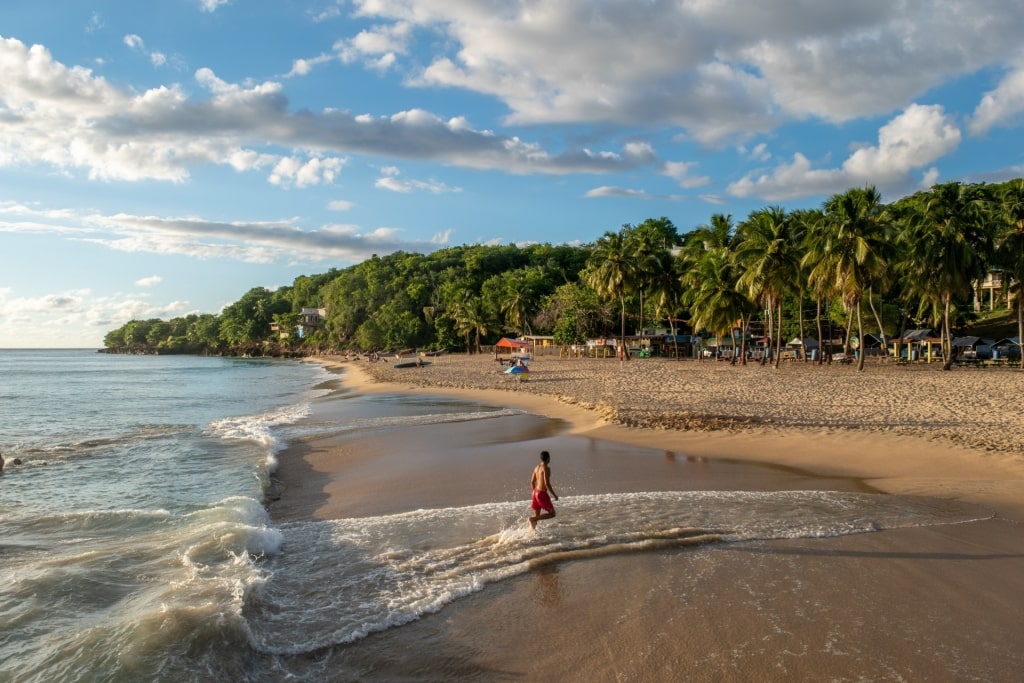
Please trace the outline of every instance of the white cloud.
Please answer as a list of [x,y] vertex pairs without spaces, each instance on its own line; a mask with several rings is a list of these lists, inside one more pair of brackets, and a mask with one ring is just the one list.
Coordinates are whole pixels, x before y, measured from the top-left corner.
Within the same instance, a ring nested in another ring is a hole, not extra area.
[[332,5],[320,11],[309,11],[309,16],[314,23],[321,23],[321,22],[336,18],[341,15],[341,8],[337,5]]
[[665,162],[662,167],[662,174],[675,179],[679,186],[685,189],[690,189],[705,186],[711,183],[711,179],[707,176],[691,176],[689,172],[697,166],[696,162]]
[[1024,109],[1024,66],[1018,65],[1005,76],[995,89],[986,93],[978,105],[968,123],[968,130],[973,135],[983,135],[995,126],[1014,126],[1020,123]]
[[684,197],[677,195],[658,195],[649,193],[641,189],[630,189],[611,186],[602,186],[590,190],[585,193],[585,197],[590,198],[603,198],[610,197],[649,200],[678,201],[684,200]]
[[711,194],[701,194],[698,198],[705,202],[718,206],[723,205],[727,203],[723,198],[717,195]]
[[381,227],[367,229],[352,225],[326,225],[313,229],[304,229],[296,218],[274,221],[214,221],[196,217],[169,217],[122,214],[105,215],[65,209],[53,210],[0,201],[0,232],[46,235],[96,244],[120,252],[187,256],[198,259],[225,259],[248,263],[290,262],[297,259],[310,262],[359,262],[374,254],[400,250],[426,252],[434,251],[440,244],[437,236],[429,241],[402,240],[400,229]]
[[[373,30],[340,44],[353,58],[389,51],[404,60],[410,84],[465,89],[495,97],[511,109],[510,121],[520,123],[567,123],[586,122],[680,126],[690,138],[715,146],[772,130],[784,121],[818,118],[833,122],[885,115],[910,105],[915,99],[952,80],[1001,63],[1018,49],[1024,16],[1001,0],[948,1],[940,7],[925,1],[808,2],[801,0],[758,5],[742,0],[624,3],[563,0],[557,3],[512,3],[495,10],[491,0],[355,0],[356,16],[375,22]],[[425,67],[419,68],[420,56],[408,48],[420,33],[435,51]],[[399,32],[401,40],[388,44],[389,28]]]
[[157,304],[122,293],[104,296],[87,289],[69,290],[32,297],[17,296],[9,289],[0,291],[0,347],[7,348],[25,346],[24,330],[32,329],[32,343],[39,347],[63,348],[100,347],[103,334],[131,320],[156,318],[167,319],[191,312],[188,302],[180,301]]
[[231,0],[199,0],[200,7],[204,12],[213,13],[220,7],[229,3]]
[[729,194],[740,197],[755,196],[771,201],[841,192],[853,186],[874,184],[885,194],[902,194],[915,186],[911,173],[930,164],[955,150],[960,143],[961,133],[954,120],[938,105],[913,105],[880,128],[878,145],[862,147],[853,152],[839,168],[815,169],[808,158],[799,153],[794,154],[792,162],[780,164],[769,172],[753,172],[728,187]]
[[921,189],[926,189],[930,188],[937,183],[940,176],[938,169],[933,167],[928,169],[922,178],[920,185]]
[[296,186],[300,188],[315,185],[333,183],[339,172],[346,164],[348,160],[336,157],[326,158],[320,158],[316,157],[303,161],[295,157],[286,157],[278,161],[268,179],[271,184],[286,187]]
[[342,62],[347,63],[358,61],[377,70],[385,70],[394,65],[399,55],[407,54],[413,26],[405,22],[400,21],[394,24],[374,26],[370,29],[361,31],[353,38],[336,42],[334,48]]
[[88,33],[94,33],[104,28],[105,26],[105,22],[101,15],[97,12],[93,12],[90,17],[89,21],[84,29]]
[[328,203],[327,207],[329,210],[343,212],[348,211],[355,207],[355,203],[347,200],[333,200]]
[[156,275],[147,277],[134,281],[136,285],[142,287],[149,287],[154,286],[162,282],[163,278],[159,276]]
[[401,193],[407,193],[415,191],[425,191],[435,194],[462,192],[461,188],[450,186],[435,180],[424,181],[399,179],[400,171],[395,167],[383,167],[380,172],[384,175],[375,182],[375,188]]
[[748,149],[743,145],[741,145],[737,148],[740,154],[756,162],[763,163],[771,159],[771,154],[768,150],[767,143],[757,143],[752,149]]
[[293,64],[289,73],[283,77],[288,78],[298,76],[305,76],[312,72],[314,68],[322,64],[327,63],[335,59],[332,55],[322,54],[314,58],[308,59],[297,59],[293,60]]
[[[0,39],[0,62],[4,74],[0,88],[0,165],[46,164],[68,174],[84,169],[92,179],[114,181],[160,180],[186,182],[194,165],[227,164],[237,169],[286,163],[275,179],[286,184],[289,154],[263,151],[269,149],[315,149],[326,159],[329,153],[361,153],[385,157],[435,161],[477,169],[497,169],[513,173],[599,173],[628,170],[656,163],[656,155],[648,143],[630,142],[619,151],[570,149],[554,155],[536,143],[474,130],[463,116],[446,120],[421,109],[409,109],[386,116],[353,115],[339,110],[290,114],[281,84],[271,81],[242,85],[224,81],[210,68],[199,68],[194,81],[208,93],[208,99],[190,97],[180,85],[161,86],[141,92],[119,90],[84,67],[64,67],[42,45],[29,48],[16,39]],[[310,168],[304,182],[325,181],[325,175]],[[127,42],[144,46],[133,37]]]

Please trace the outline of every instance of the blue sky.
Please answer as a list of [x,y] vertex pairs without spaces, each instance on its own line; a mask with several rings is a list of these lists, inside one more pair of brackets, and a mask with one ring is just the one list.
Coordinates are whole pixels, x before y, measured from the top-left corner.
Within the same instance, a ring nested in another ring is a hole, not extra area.
[[740,219],[759,207],[778,204],[788,209],[817,206],[830,194],[870,183],[881,189],[885,202],[947,180],[997,182],[1024,175],[1019,126],[1024,122],[1024,6],[999,0],[780,0],[768,4],[727,0],[519,0],[156,0],[152,2],[7,0],[0,16],[0,347],[100,347],[104,333],[130,320],[219,311],[254,286],[287,286],[299,274],[313,274],[398,250],[426,252],[458,244],[587,243],[626,224],[666,215],[684,233],[722,211]]

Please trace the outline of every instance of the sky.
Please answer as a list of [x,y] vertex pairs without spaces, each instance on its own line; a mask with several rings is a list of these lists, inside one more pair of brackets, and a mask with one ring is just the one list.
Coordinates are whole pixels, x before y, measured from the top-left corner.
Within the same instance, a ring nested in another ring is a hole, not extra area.
[[762,207],[816,208],[832,194],[872,183],[887,203],[941,181],[998,182],[1024,176],[1020,128],[1024,115],[1024,4],[1002,0],[777,0],[771,3],[730,0],[153,0],[146,2],[70,0],[5,0],[0,8],[0,348],[102,347],[103,335],[131,320],[218,312],[255,286],[275,289],[296,279],[401,250],[424,253],[460,244],[584,244],[647,218],[668,217],[683,234],[722,212],[740,220]]

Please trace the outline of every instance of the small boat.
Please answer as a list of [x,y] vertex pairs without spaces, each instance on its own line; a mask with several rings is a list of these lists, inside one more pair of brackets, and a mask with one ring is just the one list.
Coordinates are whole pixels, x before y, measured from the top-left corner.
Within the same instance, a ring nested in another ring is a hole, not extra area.
[[421,367],[430,365],[430,361],[416,360],[412,360],[410,361],[406,361],[395,363],[393,367],[398,368],[402,368]]

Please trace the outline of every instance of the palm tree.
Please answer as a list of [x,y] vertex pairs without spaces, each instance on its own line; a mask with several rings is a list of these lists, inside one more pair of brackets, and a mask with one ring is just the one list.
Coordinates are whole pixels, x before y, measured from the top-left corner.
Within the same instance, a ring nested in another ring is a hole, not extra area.
[[585,282],[601,296],[619,298],[621,313],[621,326],[620,343],[624,353],[625,347],[625,295],[634,285],[636,277],[636,265],[632,246],[624,230],[618,233],[607,232],[595,244],[587,265],[587,269],[584,276]]
[[803,238],[803,256],[801,260],[801,266],[809,293],[814,300],[816,308],[815,319],[817,330],[817,339],[820,351],[817,364],[823,364],[827,349],[824,340],[824,334],[822,322],[822,315],[823,303],[827,302],[831,292],[827,284],[821,280],[812,277],[813,269],[816,259],[808,258],[808,254],[824,229],[825,215],[821,209],[805,209],[791,213],[792,218],[801,222]]
[[[1018,180],[1005,189],[999,200],[1003,218],[1002,225],[997,234],[995,262],[1003,271],[1003,286],[1006,294],[1013,297],[1016,302],[1018,329],[1018,340],[1024,340],[1024,180]],[[1021,353],[1021,368],[1024,369],[1024,353]]]
[[634,261],[634,278],[633,287],[640,296],[640,309],[639,330],[643,331],[644,295],[656,287],[655,280],[657,279],[660,268],[658,261],[665,255],[671,253],[671,249],[679,245],[680,239],[677,229],[668,218],[663,217],[659,219],[648,219],[636,226],[624,225],[623,231],[633,251]]
[[656,313],[659,317],[663,315],[667,316],[671,333],[678,356],[678,345],[675,341],[676,333],[674,316],[677,312],[683,291],[682,283],[677,266],[677,258],[666,249],[651,260],[650,282],[651,294],[655,302]]
[[518,334],[529,333],[530,312],[534,304],[534,294],[530,279],[524,269],[511,272],[507,280],[503,298],[500,304],[501,312],[505,315],[505,319],[509,327]]
[[717,249],[731,250],[736,239],[735,226],[731,214],[716,213],[712,215],[709,223],[700,226],[687,235],[682,251],[682,256],[687,263],[699,261],[706,252]]
[[919,296],[923,306],[927,305],[936,313],[942,312],[944,369],[949,370],[953,364],[951,314],[955,298],[970,293],[974,281],[984,276],[992,250],[993,238],[987,228],[984,194],[978,186],[951,182],[934,186],[929,192],[917,198],[919,211],[912,213],[899,238],[906,249],[907,285]]
[[[746,290],[751,298],[763,304],[768,312],[770,338],[776,341],[775,367],[778,367],[781,353],[781,336],[782,299],[795,284],[799,270],[798,229],[796,222],[790,220],[782,207],[775,206],[753,211],[739,227],[740,238],[736,248],[736,258],[741,270],[738,285]],[[776,309],[778,320],[777,330],[773,322]]]
[[[736,229],[731,216],[726,214],[713,214],[709,223],[701,226],[689,233],[680,255],[681,280],[684,290],[681,302],[690,308],[692,328],[696,331],[705,330],[720,338],[730,334],[739,321],[742,340],[739,356],[741,363],[746,364],[745,341],[749,319],[754,310],[754,302],[737,286],[738,276],[734,248],[737,242]],[[738,362],[734,352],[733,363]]]
[[[457,305],[454,315],[456,326],[456,333],[465,335],[468,351],[481,353],[481,337],[492,332],[495,326],[491,318],[479,298],[474,297],[465,299]],[[469,342],[470,336],[475,334],[475,347],[470,347]]]
[[[705,330],[720,338],[731,334],[737,320],[746,321],[754,309],[754,302],[737,287],[737,269],[730,252],[724,248],[709,249],[698,261],[690,261],[682,279],[685,289],[682,300],[689,308],[691,315],[691,324],[694,330]],[[745,354],[741,352],[739,356],[745,360]]]
[[861,341],[861,351],[858,355],[858,370],[863,370],[865,358],[863,351],[863,328],[861,305],[865,292],[887,269],[886,253],[889,225],[883,213],[880,195],[872,185],[864,188],[855,188],[829,198],[824,205],[824,221],[810,234],[803,262],[810,269],[809,280],[811,286],[831,291],[842,300],[845,309],[856,316],[858,337]]

